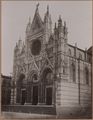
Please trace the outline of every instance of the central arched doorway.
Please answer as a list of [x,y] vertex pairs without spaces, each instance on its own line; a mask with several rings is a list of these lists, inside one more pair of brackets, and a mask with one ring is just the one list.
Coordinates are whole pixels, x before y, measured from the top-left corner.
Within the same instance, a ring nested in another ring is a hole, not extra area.
[[33,86],[33,98],[32,105],[37,105],[38,103],[38,86]]
[[34,84],[33,87],[33,88],[32,92],[33,90],[32,95],[32,105],[37,105],[38,103],[38,92],[39,88],[38,90],[38,85],[34,83],[37,83],[38,79],[38,77],[36,73],[35,72],[32,76],[32,80]]
[[21,105],[24,105],[26,101],[26,89],[22,89],[21,92]]

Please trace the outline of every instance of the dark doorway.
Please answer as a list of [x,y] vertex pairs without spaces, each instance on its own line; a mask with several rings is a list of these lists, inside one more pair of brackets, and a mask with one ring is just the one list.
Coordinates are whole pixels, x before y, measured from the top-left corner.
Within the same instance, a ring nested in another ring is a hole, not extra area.
[[52,88],[50,87],[51,88],[46,88],[46,103],[47,105],[51,105],[52,103]]
[[33,105],[37,105],[38,103],[38,86],[33,86],[33,99],[32,103]]
[[25,75],[24,74],[20,74],[16,84],[17,90],[16,102],[19,103],[21,102],[22,105],[22,99],[23,95],[22,97],[22,91],[20,90],[23,90],[24,86],[25,86],[23,82],[25,78]]
[[26,96],[26,90],[22,90],[22,96],[21,101],[21,105],[24,105],[25,104]]

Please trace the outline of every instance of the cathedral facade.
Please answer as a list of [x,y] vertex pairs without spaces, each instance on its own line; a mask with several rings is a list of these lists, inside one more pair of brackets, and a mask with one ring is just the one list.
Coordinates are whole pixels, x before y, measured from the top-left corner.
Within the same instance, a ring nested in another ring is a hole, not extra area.
[[39,107],[42,106],[47,107],[51,106],[51,108],[55,109],[57,114],[61,114],[64,109],[65,112],[65,108],[71,108],[67,110],[70,111],[75,109],[73,108],[77,108],[80,107],[87,108],[90,104],[91,106],[91,91],[92,69],[92,65],[91,67],[92,59],[91,48],[87,50],[83,50],[77,47],[76,43],[74,47],[68,43],[68,30],[66,24],[66,22],[63,23],[63,22],[60,15],[57,24],[55,23],[54,29],[52,31],[52,23],[51,16],[49,11],[49,7],[47,5],[47,10],[44,17],[44,20],[41,19],[39,12],[38,5],[37,5],[34,16],[33,20],[31,23],[30,18],[26,28],[26,33],[25,42],[23,42],[20,38],[14,49],[14,54],[13,75],[13,79],[15,83],[15,88],[11,90],[11,104],[18,105]]

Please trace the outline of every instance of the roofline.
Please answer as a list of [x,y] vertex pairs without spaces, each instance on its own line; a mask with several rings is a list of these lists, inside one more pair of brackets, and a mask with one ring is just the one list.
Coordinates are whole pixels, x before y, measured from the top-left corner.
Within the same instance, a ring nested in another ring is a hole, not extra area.
[[13,77],[9,76],[8,76],[1,74],[1,77],[4,78],[11,79]]
[[[84,52],[86,51],[80,48],[76,47],[77,48],[77,49],[82,51]],[[68,43],[68,45],[74,48],[75,48],[75,46],[72,45]],[[88,51],[91,47],[92,47],[93,46],[89,47]]]

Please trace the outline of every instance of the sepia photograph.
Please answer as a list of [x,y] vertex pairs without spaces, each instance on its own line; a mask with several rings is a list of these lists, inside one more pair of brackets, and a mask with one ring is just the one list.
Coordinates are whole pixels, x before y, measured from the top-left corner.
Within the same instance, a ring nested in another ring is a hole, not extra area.
[[92,1],[37,1],[18,1],[1,1],[1,114],[3,118],[8,119],[42,119],[92,119],[92,48],[93,50],[92,41]]

